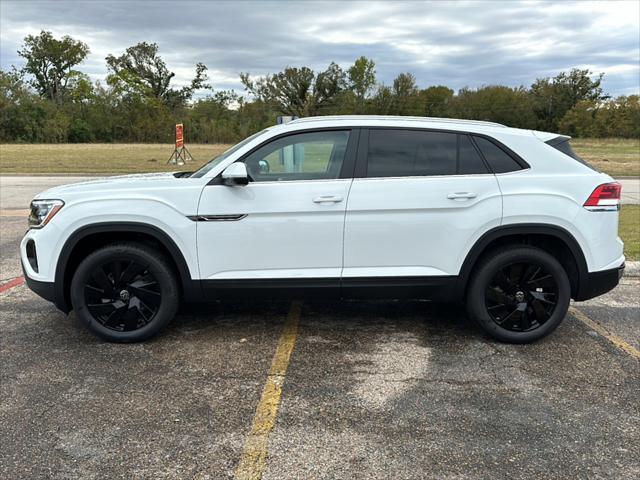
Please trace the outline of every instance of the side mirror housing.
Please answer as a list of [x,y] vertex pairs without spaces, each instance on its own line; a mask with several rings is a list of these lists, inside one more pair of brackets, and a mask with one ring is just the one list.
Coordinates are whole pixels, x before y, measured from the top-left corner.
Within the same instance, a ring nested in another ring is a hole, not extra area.
[[249,182],[249,178],[245,163],[237,162],[230,165],[222,172],[221,176],[223,184],[229,186],[246,186]]

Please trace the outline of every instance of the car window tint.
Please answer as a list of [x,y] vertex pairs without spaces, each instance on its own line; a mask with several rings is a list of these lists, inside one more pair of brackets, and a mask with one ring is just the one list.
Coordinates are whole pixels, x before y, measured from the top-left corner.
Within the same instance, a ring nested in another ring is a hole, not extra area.
[[261,147],[250,155],[244,160],[252,180],[257,182],[324,179],[334,179],[339,177],[346,151],[350,131],[324,131],[295,134],[275,140]]
[[367,177],[427,176],[434,175],[452,175],[456,173],[457,155],[457,135],[452,133],[422,131],[371,129],[369,135]]
[[494,173],[503,173],[520,170],[523,169],[512,157],[494,143],[484,138],[480,137],[474,136],[474,140]]
[[473,145],[468,135],[459,135],[459,152],[458,173],[467,175],[470,174],[481,174],[488,173],[488,171],[485,164],[481,158],[477,150]]

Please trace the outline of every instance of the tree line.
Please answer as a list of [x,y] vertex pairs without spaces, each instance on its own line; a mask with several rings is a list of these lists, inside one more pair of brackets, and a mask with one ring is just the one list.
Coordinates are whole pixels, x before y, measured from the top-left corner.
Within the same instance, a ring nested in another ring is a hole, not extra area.
[[48,31],[26,37],[18,53],[24,60],[24,67],[0,71],[0,142],[172,142],[174,123],[184,122],[187,142],[196,143],[233,143],[273,123],[279,114],[296,116],[358,114],[406,115],[487,120],[521,128],[551,131],[582,137],[615,137],[640,138],[640,101],[638,95],[610,97],[602,89],[603,74],[595,75],[587,69],[573,69],[550,78],[539,78],[529,88],[492,85],[455,90],[443,85],[419,86],[414,75],[408,72],[399,73],[389,86],[377,81],[375,61],[362,56],[346,69],[333,62],[324,70],[315,71],[307,67],[288,67],[279,72],[259,77],[240,72],[244,95],[233,91],[214,91],[204,64],[195,64],[193,77],[188,85],[180,88],[171,85],[175,75],[160,56],[158,44],[142,42],[128,48],[118,56],[111,54],[106,57],[107,75],[105,81],[93,81],[78,68],[90,52],[89,45],[68,36],[57,39]]

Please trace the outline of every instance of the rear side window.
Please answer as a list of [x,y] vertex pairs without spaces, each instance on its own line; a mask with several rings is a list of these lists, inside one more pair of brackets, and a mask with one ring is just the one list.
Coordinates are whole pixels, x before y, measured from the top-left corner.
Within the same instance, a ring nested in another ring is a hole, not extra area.
[[569,139],[562,137],[557,137],[553,139],[546,142],[550,146],[572,158],[582,164],[595,171],[598,169],[595,168],[578,155],[573,149],[570,143]]
[[459,157],[458,174],[479,174],[488,173],[487,169],[478,152],[467,135],[458,135],[459,139]]
[[522,166],[506,152],[492,142],[482,137],[473,136],[478,147],[482,153],[485,159],[489,164],[494,173],[504,173],[521,170]]
[[386,129],[371,129],[369,134],[367,177],[431,176],[477,173],[487,173],[484,164],[466,135],[459,135],[454,133],[408,130]]

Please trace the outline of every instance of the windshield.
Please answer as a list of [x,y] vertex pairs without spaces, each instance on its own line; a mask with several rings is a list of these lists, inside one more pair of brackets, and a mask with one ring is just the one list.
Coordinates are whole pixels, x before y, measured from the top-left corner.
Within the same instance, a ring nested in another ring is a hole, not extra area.
[[254,134],[241,141],[210,161],[192,174],[190,178],[199,178],[203,176],[210,171],[224,160],[244,146],[254,139],[263,134],[268,129],[265,129]]

